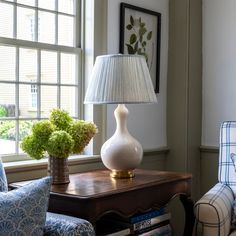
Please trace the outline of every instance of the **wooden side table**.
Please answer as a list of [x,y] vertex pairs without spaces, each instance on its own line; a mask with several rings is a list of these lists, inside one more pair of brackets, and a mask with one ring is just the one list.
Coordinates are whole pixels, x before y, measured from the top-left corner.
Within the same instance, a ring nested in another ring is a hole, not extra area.
[[[114,212],[124,217],[128,217],[138,212],[144,212],[155,208],[159,208],[167,205],[173,197],[179,196],[185,210],[185,221],[184,236],[190,236],[192,233],[194,222],[193,203],[191,199],[191,183],[192,175],[185,173],[165,172],[145,170],[135,170],[135,177],[131,179],[114,179],[110,177],[108,170],[99,170],[95,171],[75,174],[70,174],[70,183],[63,185],[53,185],[51,189],[49,208],[49,211],[80,217],[89,221],[95,225],[97,220],[102,216],[108,213]],[[11,188],[17,188],[29,182],[28,181],[9,184]]]

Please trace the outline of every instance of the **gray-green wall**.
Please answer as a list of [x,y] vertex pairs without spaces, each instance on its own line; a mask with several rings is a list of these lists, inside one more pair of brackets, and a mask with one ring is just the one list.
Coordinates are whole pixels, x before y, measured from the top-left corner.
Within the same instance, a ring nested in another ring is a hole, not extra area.
[[[167,158],[167,170],[179,171],[184,172],[189,172],[193,174],[192,189],[192,199],[197,200],[200,195],[201,164],[200,159],[202,104],[202,0],[169,0],[169,44],[168,67],[167,90],[167,144],[170,149]],[[174,201],[171,205],[172,211],[172,222],[174,226],[173,235],[183,235],[183,227],[179,219],[184,219],[183,208],[178,201]]]
[[168,68],[167,93],[167,143],[170,150],[167,160],[167,169],[170,170],[191,172],[193,175],[193,185],[192,190],[193,198],[196,199],[199,197],[200,189],[199,183],[200,179],[200,151],[201,139],[202,93],[202,20],[202,5],[201,0],[170,0],[169,5],[169,45]]
[[200,188],[200,196],[202,196],[204,194],[212,187],[218,182],[218,171],[219,151],[218,147],[201,147],[201,169]]

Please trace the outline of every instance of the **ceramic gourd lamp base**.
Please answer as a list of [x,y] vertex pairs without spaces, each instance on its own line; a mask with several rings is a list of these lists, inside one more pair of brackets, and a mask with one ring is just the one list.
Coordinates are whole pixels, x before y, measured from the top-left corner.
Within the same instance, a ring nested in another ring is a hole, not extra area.
[[52,177],[52,184],[66,184],[70,182],[69,177],[68,159],[69,158],[63,158],[51,157],[51,155],[48,159],[48,175]]
[[127,120],[128,110],[124,104],[119,104],[114,113],[116,120],[117,127],[115,132],[113,136],[104,143],[101,150],[101,156],[103,163],[106,167],[112,171],[110,175],[114,178],[131,178],[135,176],[133,170],[141,164],[143,154],[143,150],[141,145],[128,131],[126,122]]

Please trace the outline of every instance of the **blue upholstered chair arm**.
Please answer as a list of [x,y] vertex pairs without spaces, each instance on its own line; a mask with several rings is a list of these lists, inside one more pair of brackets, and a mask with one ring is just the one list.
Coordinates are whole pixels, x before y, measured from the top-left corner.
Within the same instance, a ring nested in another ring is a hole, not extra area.
[[197,222],[202,224],[203,236],[212,235],[224,236],[229,235],[231,222],[232,206],[234,200],[234,196],[232,190],[228,186],[221,183],[218,183],[203,196],[195,205],[195,214]]
[[78,218],[65,215],[57,214],[48,212],[47,214],[45,227],[44,230],[44,236],[94,236],[95,234],[94,228],[93,228],[92,224],[85,220]]

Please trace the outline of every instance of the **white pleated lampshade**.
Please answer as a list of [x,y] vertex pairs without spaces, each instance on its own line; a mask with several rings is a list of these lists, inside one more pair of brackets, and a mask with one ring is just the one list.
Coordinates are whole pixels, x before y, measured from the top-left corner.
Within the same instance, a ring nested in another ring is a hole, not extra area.
[[117,54],[113,55],[106,55],[97,57],[92,72],[87,91],[85,97],[84,103],[101,104],[105,104],[114,103],[118,104],[135,103],[153,103],[157,102],[157,100],[145,58],[139,55],[130,55]]

